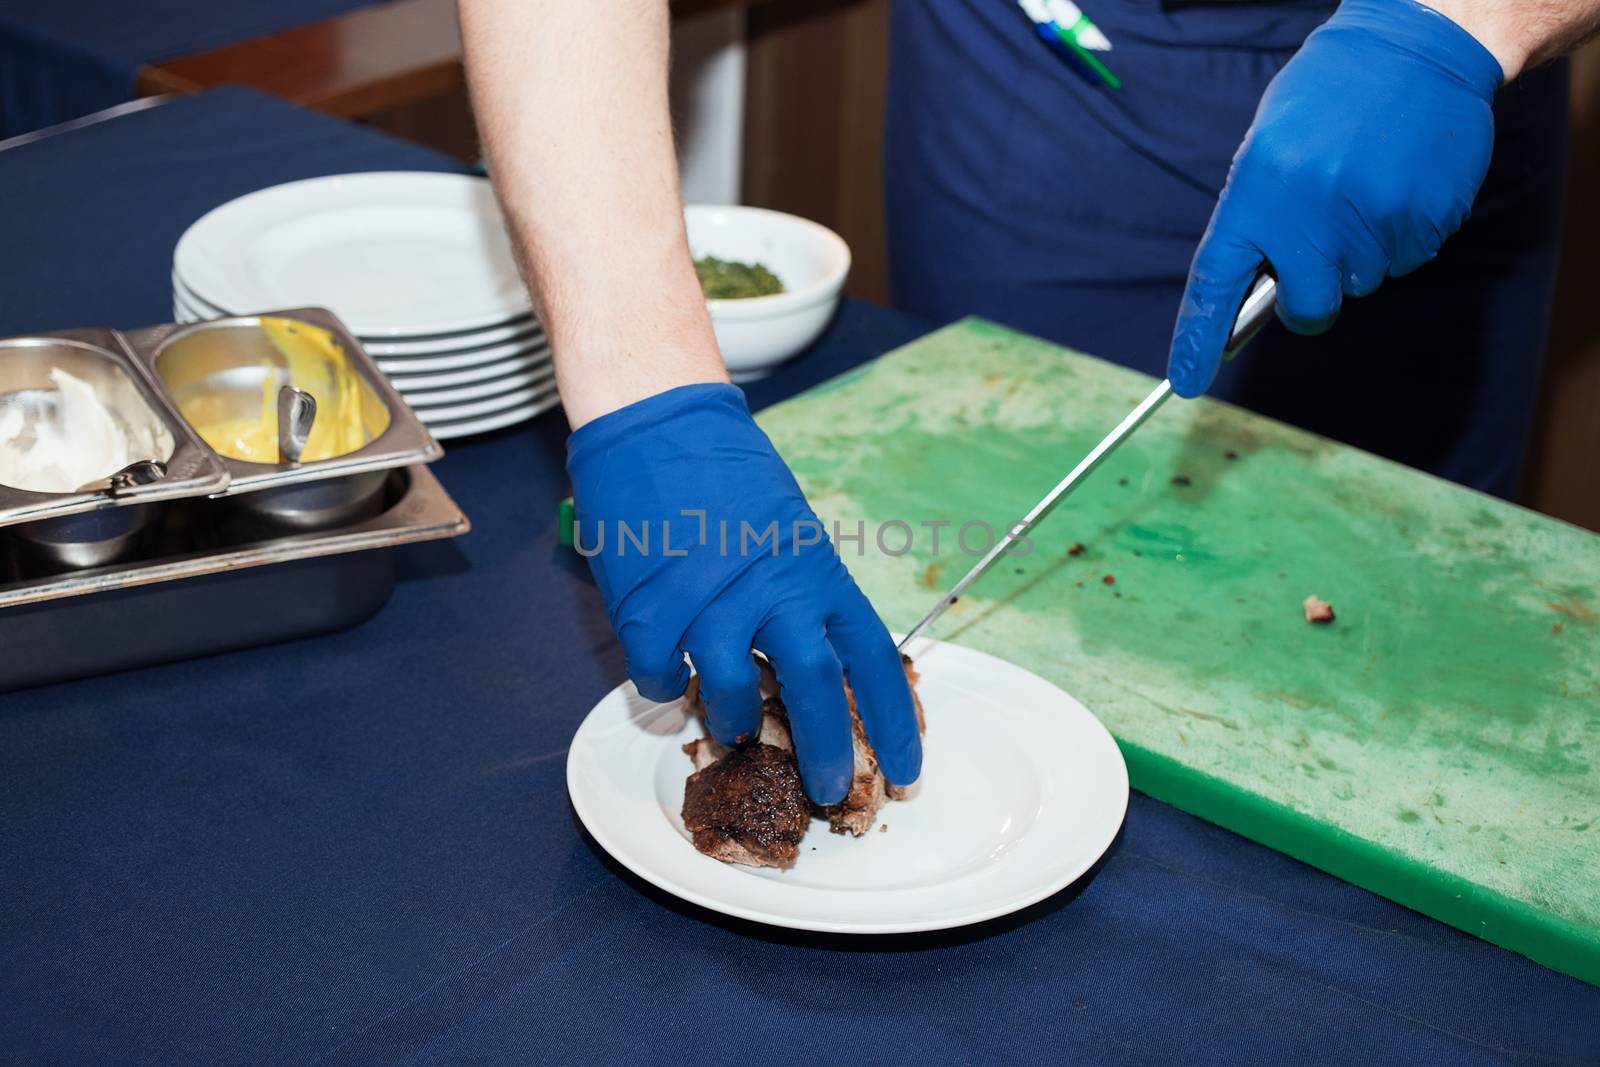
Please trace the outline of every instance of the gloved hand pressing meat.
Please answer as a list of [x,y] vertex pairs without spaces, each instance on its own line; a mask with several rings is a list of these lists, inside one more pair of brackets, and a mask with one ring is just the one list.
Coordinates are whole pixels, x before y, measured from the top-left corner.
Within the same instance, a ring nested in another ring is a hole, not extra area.
[[1446,16],[1413,0],[1345,0],[1271,82],[1242,143],[1192,265],[1172,340],[1168,374],[1176,393],[1190,398],[1205,391],[1215,377],[1235,314],[1257,269],[1265,259],[1278,277],[1278,317],[1295,333],[1319,333],[1332,325],[1344,295],[1367,296],[1389,275],[1404,275],[1433,258],[1444,240],[1462,225],[1487,171],[1493,139],[1492,97],[1504,78],[1501,65],[1477,38]]
[[568,468],[575,490],[578,547],[588,558],[636,686],[651,701],[679,698],[688,682],[687,652],[700,676],[710,729],[717,740],[729,745],[759,732],[761,699],[752,647],[770,658],[781,683],[802,779],[812,800],[826,805],[844,799],[853,773],[852,727],[842,683],[848,675],[866,731],[887,780],[907,786],[920,774],[921,743],[909,688],[893,640],[834,550],[786,465],[751,417],[741,391],[729,384],[695,384],[668,390],[593,420],[576,430],[569,441]]

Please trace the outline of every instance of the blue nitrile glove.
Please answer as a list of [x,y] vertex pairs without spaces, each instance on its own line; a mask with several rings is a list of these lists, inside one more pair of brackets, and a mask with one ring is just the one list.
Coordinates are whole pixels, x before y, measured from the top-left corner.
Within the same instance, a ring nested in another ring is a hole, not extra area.
[[751,649],[759,649],[771,660],[781,683],[802,779],[811,798],[820,804],[843,800],[853,773],[852,729],[842,684],[848,675],[868,736],[889,782],[908,785],[920,775],[921,743],[908,686],[897,650],[887,630],[845,568],[787,467],[750,414],[742,393],[730,384],[699,384],[672,389],[596,419],[572,433],[567,454],[577,513],[575,544],[589,559],[635,684],[649,700],[669,701],[682,695],[690,675],[683,658],[687,651],[701,678],[711,733],[727,745],[759,732],[761,699]]
[[1266,259],[1278,278],[1277,312],[1287,327],[1298,333],[1319,333],[1332,325],[1344,295],[1367,296],[1389,275],[1404,275],[1431,259],[1465,219],[1488,167],[1493,139],[1492,96],[1504,78],[1497,60],[1468,32],[1438,12],[1409,0],[1345,0],[1270,83],[1242,145],[1192,264],[1172,343],[1168,374],[1176,393],[1190,398],[1204,392],[1214,379],[1236,313],[1258,266]]

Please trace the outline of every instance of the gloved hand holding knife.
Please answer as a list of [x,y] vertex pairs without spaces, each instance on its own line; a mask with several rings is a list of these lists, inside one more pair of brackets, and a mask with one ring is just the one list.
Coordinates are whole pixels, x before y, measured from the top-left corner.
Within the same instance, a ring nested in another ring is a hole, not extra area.
[[1493,140],[1492,96],[1528,62],[1553,54],[1594,30],[1600,11],[1594,0],[1532,0],[1522,3],[1487,0],[1343,0],[1337,12],[1311,36],[1270,84],[1241,146],[1192,265],[1173,336],[1168,373],[1175,392],[1189,398],[1206,391],[1216,375],[1230,327],[1251,280],[1265,262],[1278,279],[1278,317],[1295,333],[1316,333],[1330,328],[1344,296],[1365,297],[1390,276],[1402,276],[1432,259],[1467,217],[1488,167]]

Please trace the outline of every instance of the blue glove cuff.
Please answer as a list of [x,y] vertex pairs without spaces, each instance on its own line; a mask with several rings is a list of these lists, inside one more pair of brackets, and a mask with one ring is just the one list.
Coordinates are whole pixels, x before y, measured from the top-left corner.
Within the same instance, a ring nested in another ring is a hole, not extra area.
[[1504,81],[1504,73],[1498,61],[1478,39],[1447,16],[1414,0],[1343,0],[1333,17],[1312,34],[1338,33],[1345,28],[1370,33],[1454,76],[1486,100],[1490,100]]
[[646,398],[590,421],[572,433],[568,441],[568,471],[575,481],[578,477],[578,468],[591,462],[617,443],[628,440],[643,428],[657,426],[696,412],[748,421],[751,417],[745,395],[735,386],[725,383],[702,383],[676,387]]

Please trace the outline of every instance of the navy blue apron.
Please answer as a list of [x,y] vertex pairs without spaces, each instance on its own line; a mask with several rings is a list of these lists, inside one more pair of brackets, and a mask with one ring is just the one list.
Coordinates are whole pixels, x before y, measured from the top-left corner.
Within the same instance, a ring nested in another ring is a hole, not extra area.
[[[1089,81],[1037,38],[1013,0],[896,0],[884,149],[892,301],[904,309],[941,321],[973,313],[1160,376],[1187,270],[1229,166],[1267,83],[1336,6],[1326,0],[1175,4],[1152,0],[1078,0],[1113,45],[1104,60],[1125,85],[1119,93]],[[1317,339],[1295,337],[1275,323],[1219,376],[1213,395],[1500,496],[1514,496],[1536,396],[1557,258],[1565,157],[1567,70],[1560,62],[1528,73],[1496,96],[1496,150],[1472,216],[1434,262],[1360,300],[1348,300],[1334,329]]]

